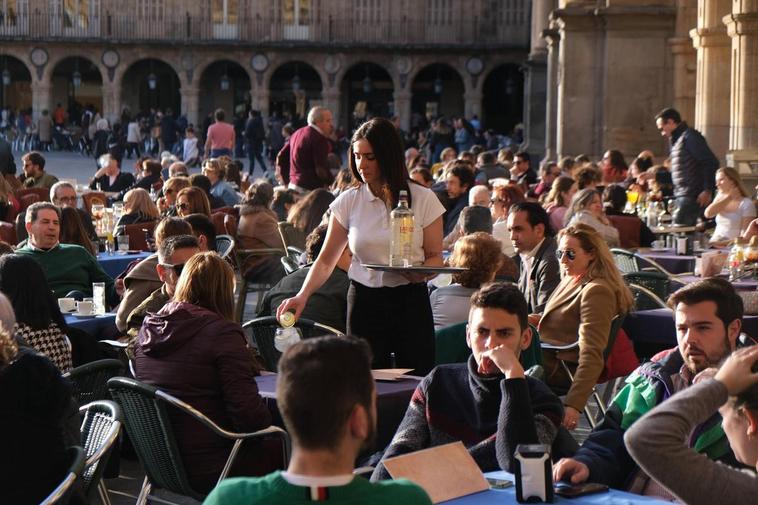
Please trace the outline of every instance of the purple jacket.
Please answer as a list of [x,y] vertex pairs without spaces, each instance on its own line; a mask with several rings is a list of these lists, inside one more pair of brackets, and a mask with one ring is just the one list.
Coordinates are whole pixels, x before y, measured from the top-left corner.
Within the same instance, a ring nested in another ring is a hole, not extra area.
[[[204,308],[184,302],[170,302],[156,314],[148,314],[139,332],[135,355],[135,371],[137,379],[160,389],[190,404],[223,428],[237,432],[251,432],[268,427],[271,423],[271,414],[260,395],[254,378],[253,363],[241,327]],[[229,453],[232,444],[189,417],[170,409],[172,424],[182,457],[191,482],[199,489],[218,478]]]

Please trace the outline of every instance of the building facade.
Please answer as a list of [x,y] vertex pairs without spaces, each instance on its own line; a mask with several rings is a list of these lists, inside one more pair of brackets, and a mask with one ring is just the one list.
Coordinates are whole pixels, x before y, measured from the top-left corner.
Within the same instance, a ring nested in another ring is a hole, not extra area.
[[414,114],[478,115],[484,124],[505,132],[524,120],[524,66],[530,51],[531,2],[527,0],[261,0],[217,0],[190,2],[175,0],[0,0],[0,64],[4,80],[1,106],[32,108],[34,116],[59,104],[92,104],[113,121],[127,107],[131,112],[170,108],[197,125],[218,106],[230,111],[246,104],[267,115],[276,112],[302,112],[316,103],[331,108],[341,125],[348,127],[366,114],[398,115],[404,128],[409,128]]

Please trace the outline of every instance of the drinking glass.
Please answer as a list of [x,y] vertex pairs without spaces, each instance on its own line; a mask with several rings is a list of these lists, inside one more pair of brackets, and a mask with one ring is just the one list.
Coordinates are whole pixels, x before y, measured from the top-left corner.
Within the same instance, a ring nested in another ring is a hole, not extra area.
[[105,283],[101,282],[96,282],[92,284],[94,312],[99,315],[106,313],[105,304]]

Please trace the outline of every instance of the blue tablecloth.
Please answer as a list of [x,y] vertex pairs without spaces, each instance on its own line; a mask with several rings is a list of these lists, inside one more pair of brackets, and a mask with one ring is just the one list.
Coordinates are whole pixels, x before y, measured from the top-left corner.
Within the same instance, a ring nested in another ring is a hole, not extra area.
[[664,251],[654,252],[640,250],[639,253],[641,257],[651,259],[673,274],[679,274],[687,272],[693,272],[695,265],[695,255],[676,255],[673,249],[669,249]]
[[106,313],[106,314],[89,318],[78,318],[68,314],[64,315],[66,324],[84,331],[93,337],[98,340],[104,340],[113,339],[118,333],[115,323],[116,313]]
[[[676,332],[673,310],[668,309],[654,309],[633,312],[627,315],[622,326],[633,343],[639,342],[659,345],[663,348],[670,348],[677,345]],[[753,337],[758,337],[758,315],[746,315],[743,319],[743,326],[742,331]]]
[[98,253],[97,259],[99,263],[110,277],[115,279],[117,277],[124,271],[132,261],[145,259],[153,253],[147,252],[138,252],[140,253],[128,254],[122,254],[114,253],[112,256],[105,253]]
[[[515,485],[505,489],[492,489],[441,503],[460,505],[473,505],[516,504],[515,479],[513,475],[502,471],[484,473],[486,477],[513,481]],[[554,503],[578,504],[582,505],[586,504],[627,505],[643,504],[647,505],[656,504],[671,504],[665,501],[611,489],[605,493],[592,494],[570,499],[565,498],[555,495]]]

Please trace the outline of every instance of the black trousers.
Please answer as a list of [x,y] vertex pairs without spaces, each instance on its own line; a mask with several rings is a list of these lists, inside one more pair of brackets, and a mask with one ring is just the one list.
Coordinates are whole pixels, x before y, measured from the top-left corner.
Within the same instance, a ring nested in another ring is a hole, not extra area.
[[[413,368],[416,375],[425,375],[434,367],[435,347],[433,318],[426,284],[421,283],[390,287],[373,288],[351,281],[347,299],[347,333],[368,340],[374,355],[373,368],[388,368],[394,366],[401,368]],[[394,364],[390,357],[394,352]]]

